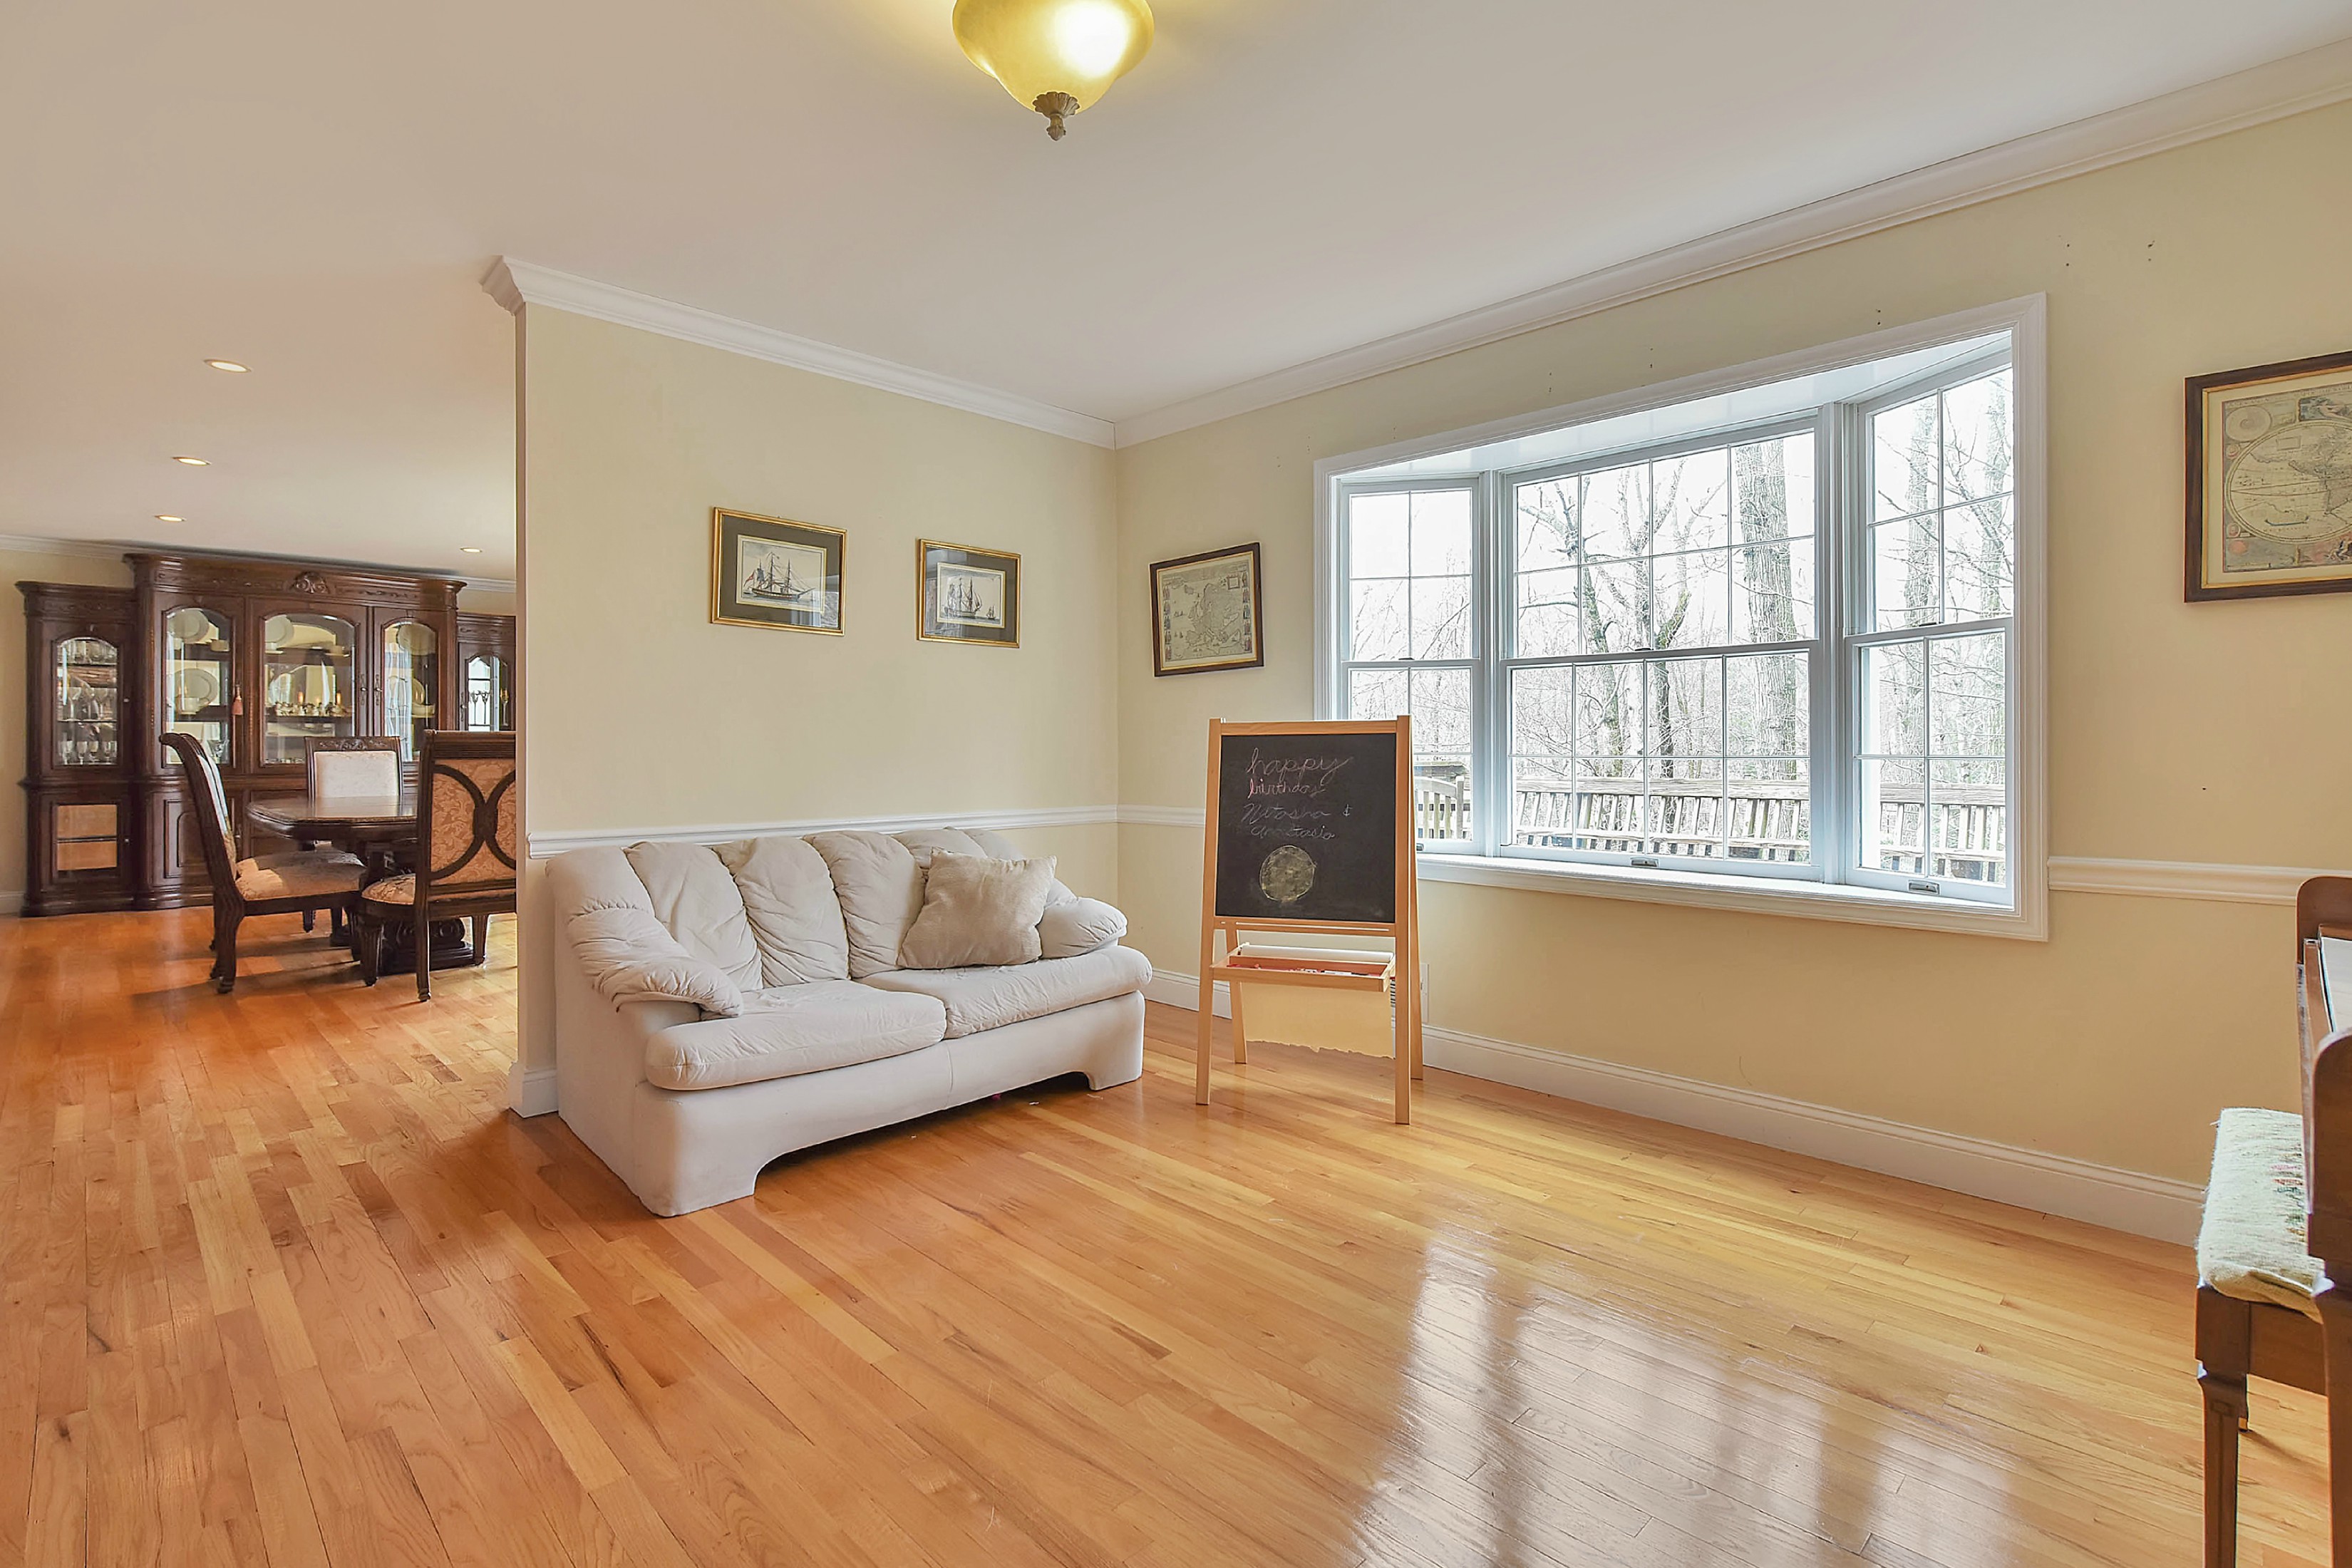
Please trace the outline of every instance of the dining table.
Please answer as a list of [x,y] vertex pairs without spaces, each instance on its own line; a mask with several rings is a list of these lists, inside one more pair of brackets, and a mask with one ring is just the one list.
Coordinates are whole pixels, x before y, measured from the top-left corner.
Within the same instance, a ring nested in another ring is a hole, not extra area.
[[[299,845],[331,845],[357,856],[363,866],[362,887],[412,868],[418,832],[417,791],[405,784],[395,795],[289,795],[253,798],[247,807],[247,821],[254,826],[285,836]],[[431,929],[431,967],[436,970],[467,966],[478,961],[466,920],[434,921]],[[388,929],[379,973],[413,973],[415,968],[413,924],[405,918]]]

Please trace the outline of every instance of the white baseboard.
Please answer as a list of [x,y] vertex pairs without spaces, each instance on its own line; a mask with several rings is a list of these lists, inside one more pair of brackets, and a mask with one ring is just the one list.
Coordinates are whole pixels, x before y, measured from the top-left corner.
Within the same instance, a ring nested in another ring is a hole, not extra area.
[[527,1118],[554,1113],[558,1109],[557,1073],[553,1068],[528,1069],[518,1061],[509,1070],[509,1106],[518,1116]]
[[[2190,1184],[1691,1079],[1425,1026],[1423,1048],[1429,1066],[1922,1183],[1944,1189],[2171,1242],[2193,1242],[2201,1211],[2202,1189]],[[1177,972],[1156,971],[1146,994],[1152,1000],[1192,1010],[1198,1006],[1198,979]],[[1223,984],[1216,991],[1216,1015],[1231,1016]]]
[[22,890],[0,890],[0,916],[14,916],[21,912],[24,896]]

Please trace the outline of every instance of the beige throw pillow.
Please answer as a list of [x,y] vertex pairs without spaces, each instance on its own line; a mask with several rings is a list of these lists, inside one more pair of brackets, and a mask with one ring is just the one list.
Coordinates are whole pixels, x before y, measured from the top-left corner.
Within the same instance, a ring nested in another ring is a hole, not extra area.
[[941,969],[1021,964],[1038,959],[1041,948],[1037,926],[1054,881],[1055,859],[1003,860],[934,851],[926,875],[922,907],[902,942],[898,961],[907,969]]

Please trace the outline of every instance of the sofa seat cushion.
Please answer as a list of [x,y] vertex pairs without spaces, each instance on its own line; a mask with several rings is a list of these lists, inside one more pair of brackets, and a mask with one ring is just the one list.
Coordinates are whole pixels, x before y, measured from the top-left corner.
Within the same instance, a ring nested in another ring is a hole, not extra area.
[[1038,961],[1013,966],[928,971],[895,970],[869,976],[867,986],[937,998],[946,1008],[946,1037],[956,1038],[1145,989],[1152,973],[1150,963],[1136,950],[1111,945],[1076,957]]
[[2292,1111],[2236,1108],[2221,1111],[2197,1247],[2200,1282],[2231,1298],[2280,1306],[2317,1318],[2315,1295],[2323,1279],[2323,1266],[2305,1250],[2306,1186],[2303,1119]]
[[704,1089],[797,1076],[905,1054],[939,1043],[946,1029],[946,1010],[936,997],[894,992],[844,980],[775,987],[745,995],[741,1015],[680,1025],[658,1031],[646,1045],[645,1076],[655,1087],[677,1090]]

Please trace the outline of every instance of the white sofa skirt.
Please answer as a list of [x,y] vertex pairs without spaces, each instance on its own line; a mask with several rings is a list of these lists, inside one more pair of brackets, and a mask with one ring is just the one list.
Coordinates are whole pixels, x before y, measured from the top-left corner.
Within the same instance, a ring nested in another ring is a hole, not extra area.
[[761,1167],[782,1154],[1075,1071],[1097,1090],[1130,1082],[1140,1077],[1144,1004],[1140,994],[1129,994],[956,1038],[906,1054],[814,1073],[717,1089],[680,1091],[655,1088],[642,1077],[647,1035],[698,1016],[688,1004],[641,1002],[615,1008],[595,993],[576,963],[560,963],[558,1085],[562,1116],[573,1131],[657,1215],[675,1215],[750,1194]]

